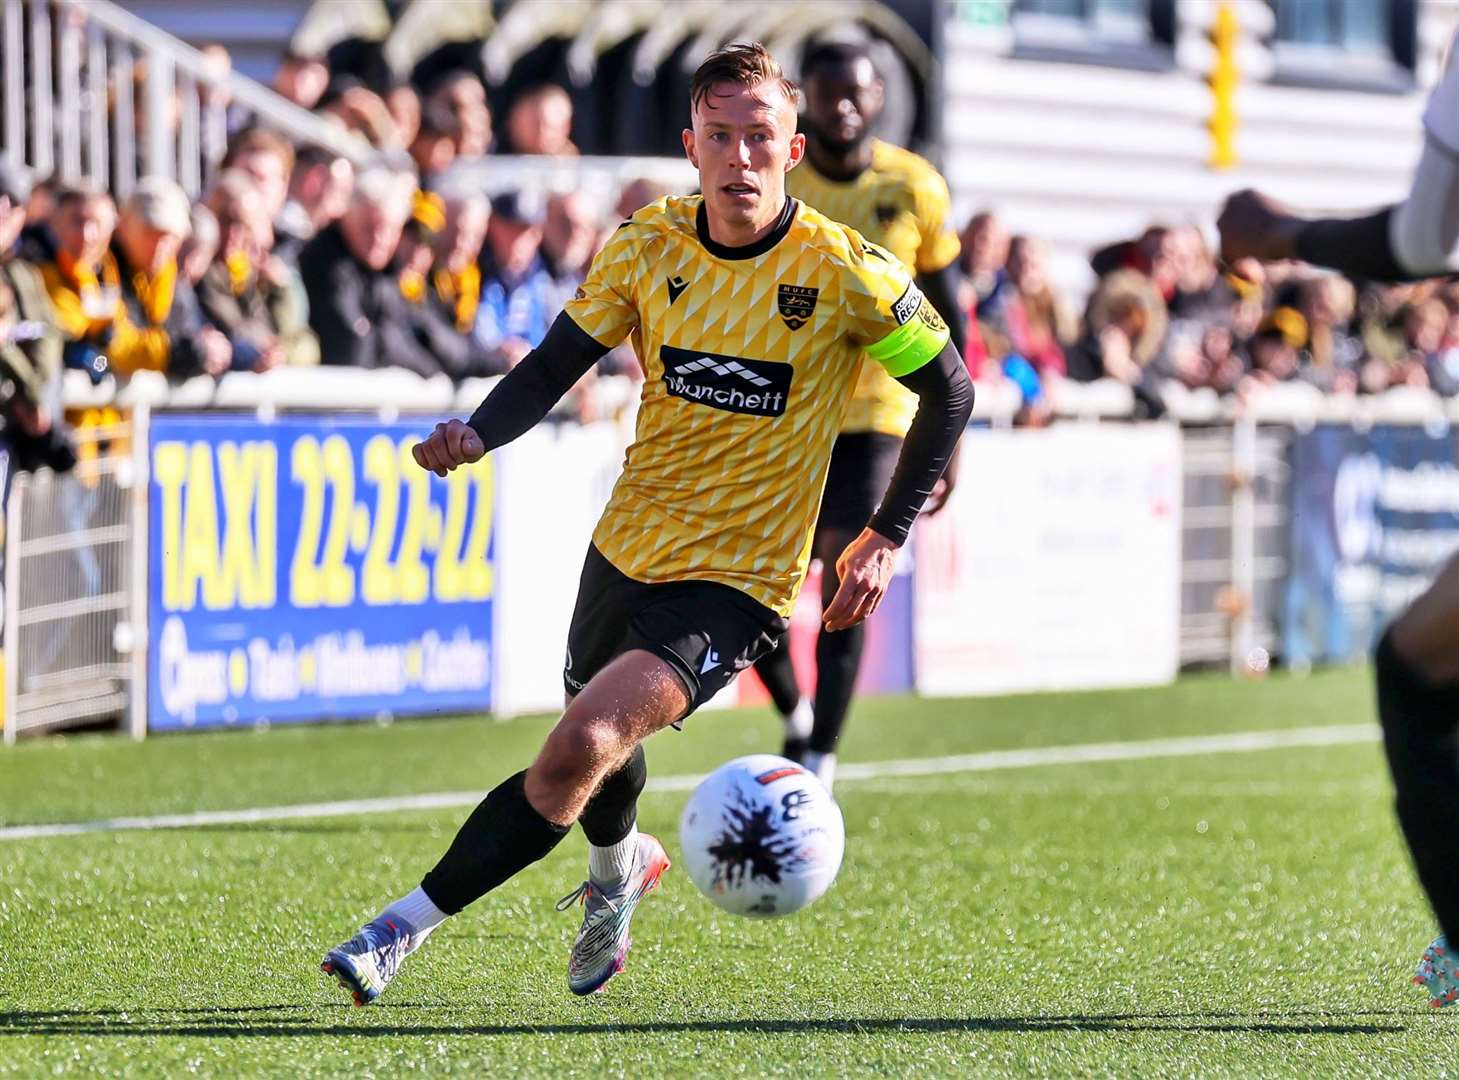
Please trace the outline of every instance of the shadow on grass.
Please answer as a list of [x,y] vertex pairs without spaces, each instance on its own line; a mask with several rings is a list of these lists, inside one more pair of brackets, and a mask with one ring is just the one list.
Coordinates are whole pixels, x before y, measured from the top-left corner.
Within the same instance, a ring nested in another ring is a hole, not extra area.
[[219,1038],[586,1035],[593,1034],[757,1033],[762,1034],[897,1034],[1085,1032],[1130,1033],[1145,1031],[1251,1034],[1287,1036],[1382,1034],[1407,1030],[1404,1024],[1372,1018],[1412,1014],[1412,1010],[1367,1011],[1337,1014],[1306,1010],[1259,1013],[1134,1013],[1034,1016],[919,1018],[730,1019],[691,1021],[604,1022],[533,1024],[404,1024],[391,1022],[393,1012],[444,1009],[459,1011],[460,1006],[399,1004],[374,1007],[357,1022],[320,1023],[318,1015],[350,1007],[289,1004],[221,1008],[109,1009],[0,1012],[0,1035],[68,1035]]

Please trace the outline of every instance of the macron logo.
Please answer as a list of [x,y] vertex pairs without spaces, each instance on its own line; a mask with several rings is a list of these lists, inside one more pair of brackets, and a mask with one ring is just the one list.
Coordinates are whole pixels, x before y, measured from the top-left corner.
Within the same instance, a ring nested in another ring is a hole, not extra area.
[[722,376],[734,375],[758,387],[767,387],[771,385],[771,380],[761,377],[734,360],[719,361],[708,356],[700,356],[699,358],[686,364],[677,365],[675,369],[676,374],[685,375],[703,371],[711,371]]
[[720,666],[720,658],[718,653],[712,648],[707,651],[700,673],[701,675],[706,674]]

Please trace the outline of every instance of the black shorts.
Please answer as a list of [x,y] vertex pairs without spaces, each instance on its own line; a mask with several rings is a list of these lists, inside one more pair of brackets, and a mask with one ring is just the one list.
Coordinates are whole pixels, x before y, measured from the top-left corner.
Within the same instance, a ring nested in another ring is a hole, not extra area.
[[857,535],[866,527],[888,488],[899,457],[903,440],[895,436],[876,432],[841,433],[834,442],[817,527],[817,531],[831,529]]
[[722,584],[698,581],[645,583],[627,577],[590,544],[569,631],[563,683],[568,694],[577,694],[609,661],[629,650],[645,650],[665,660],[681,678],[691,698],[691,713],[731,681],[736,674],[770,651],[789,626],[787,621],[739,590]]

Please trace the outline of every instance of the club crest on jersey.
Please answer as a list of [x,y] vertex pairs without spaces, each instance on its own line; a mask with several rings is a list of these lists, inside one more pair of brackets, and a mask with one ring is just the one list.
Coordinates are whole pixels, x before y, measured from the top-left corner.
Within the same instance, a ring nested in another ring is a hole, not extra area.
[[778,309],[787,326],[793,331],[800,329],[809,320],[815,309],[819,292],[819,288],[781,284],[778,290]]
[[669,394],[689,402],[729,412],[762,417],[778,417],[785,413],[794,369],[791,364],[734,357],[664,345],[660,351],[665,386]]

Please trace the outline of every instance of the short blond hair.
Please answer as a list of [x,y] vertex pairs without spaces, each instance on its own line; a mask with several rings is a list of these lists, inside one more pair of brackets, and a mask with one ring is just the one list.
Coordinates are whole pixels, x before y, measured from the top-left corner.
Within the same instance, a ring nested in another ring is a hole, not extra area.
[[770,83],[780,90],[793,106],[798,106],[800,99],[799,87],[784,74],[782,67],[760,42],[736,42],[713,53],[703,61],[693,75],[690,92],[691,109],[706,103],[713,86],[720,83],[730,83],[748,88]]

